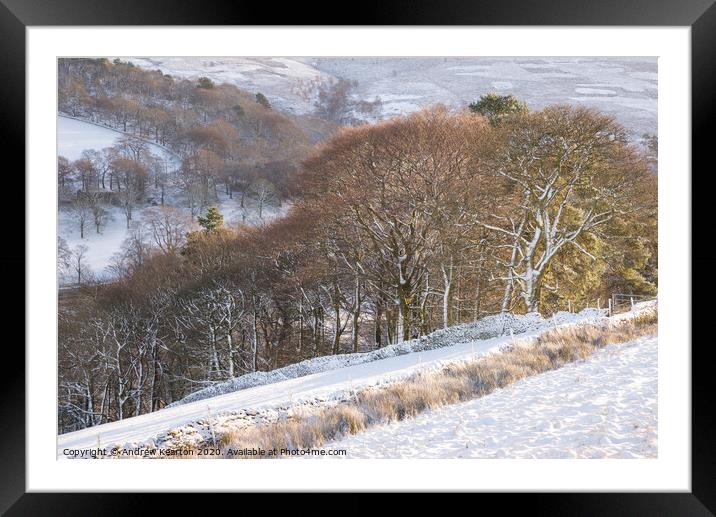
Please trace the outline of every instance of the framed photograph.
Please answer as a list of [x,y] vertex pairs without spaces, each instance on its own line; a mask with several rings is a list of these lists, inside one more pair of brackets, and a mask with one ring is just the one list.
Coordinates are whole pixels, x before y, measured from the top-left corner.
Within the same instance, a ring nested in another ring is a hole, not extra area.
[[358,15],[351,25],[315,25],[306,12],[229,11],[193,1],[172,6],[66,1],[51,3],[1,0],[0,12],[6,149],[25,164],[26,253],[8,250],[8,270],[26,270],[26,348],[11,362],[5,389],[2,508],[12,515],[53,514],[60,502],[68,515],[90,512],[99,499],[81,492],[426,491],[457,492],[549,492],[526,503],[545,513],[713,515],[713,409],[707,352],[692,344],[692,308],[698,320],[707,304],[691,303],[692,271],[709,271],[714,261],[705,251],[692,257],[692,225],[709,219],[691,215],[707,188],[691,193],[692,167],[707,155],[706,130],[716,78],[713,62],[716,9],[707,2],[617,5],[500,3],[423,7],[404,13],[391,4]]

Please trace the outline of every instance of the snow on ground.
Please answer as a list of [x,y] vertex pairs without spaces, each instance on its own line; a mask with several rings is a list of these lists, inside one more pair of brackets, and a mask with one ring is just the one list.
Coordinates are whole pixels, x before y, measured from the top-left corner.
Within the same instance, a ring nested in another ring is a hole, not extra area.
[[579,87],[575,89],[575,93],[586,95],[616,95],[617,91],[605,89],[595,88],[589,88]]
[[[108,276],[107,268],[111,265],[113,256],[118,252],[131,230],[127,226],[123,209],[115,206],[105,206],[109,216],[106,224],[98,234],[90,222],[85,229],[84,238],[80,237],[79,227],[67,207],[60,207],[58,215],[58,233],[73,251],[82,244],[88,248],[85,256],[86,264],[97,278]],[[124,133],[101,125],[64,116],[59,114],[57,119],[58,137],[58,155],[71,160],[80,159],[82,151],[91,149],[98,150],[115,145]],[[282,206],[266,206],[260,219],[254,200],[248,198],[245,203],[245,208],[241,208],[238,198],[230,199],[222,190],[218,194],[218,201],[214,204],[224,216],[225,223],[230,226],[241,224],[257,225],[268,222],[286,213],[290,204],[284,202]],[[179,158],[170,151],[159,145],[149,142],[149,149],[153,154],[162,158],[170,164],[170,170],[176,170],[180,164]],[[166,204],[181,209],[189,216],[190,211],[177,188],[168,187],[165,197]],[[151,204],[136,209],[133,219],[132,228],[141,223],[145,208],[154,208]],[[76,282],[74,275],[68,273],[59,280],[64,285]],[[150,185],[147,198],[160,199],[160,193]]]
[[[85,257],[86,263],[95,275],[102,277],[111,263],[112,256],[119,251],[129,232],[123,210],[115,206],[105,206],[108,213],[107,221],[99,234],[90,221],[84,230],[84,239],[80,237],[79,227],[69,210],[61,208],[58,213],[58,233],[67,243],[72,251],[82,244],[88,248]],[[116,144],[125,133],[97,124],[61,115],[57,116],[57,148],[58,156],[63,156],[71,161],[79,159],[83,151],[93,149],[98,151]],[[156,144],[148,143],[151,153],[168,161],[175,169],[178,165],[178,158],[168,150]],[[61,279],[61,283],[71,283],[76,280],[71,275]],[[135,218],[141,219],[141,208]]]
[[158,69],[165,73],[178,77],[190,79],[205,76],[216,82],[233,84],[251,93],[262,92],[272,104],[289,113],[302,114],[312,111],[318,85],[328,83],[333,78],[299,59],[276,57],[130,57],[121,59],[130,61],[137,65],[150,69]]
[[[101,150],[104,148],[113,146],[125,133],[105,126],[63,115],[58,115],[57,122],[57,154],[72,161],[80,158],[82,151],[89,149]],[[163,158],[175,166],[179,165],[178,158],[175,154],[164,147],[154,143],[148,142],[150,151],[155,155]]]
[[100,150],[104,148],[113,146],[122,135],[122,133],[103,127],[78,120],[62,116],[58,116],[57,123],[57,152],[58,156],[63,156],[69,160],[73,161],[79,159],[83,150],[92,149]]
[[[228,82],[252,92],[261,91],[281,110],[298,114],[314,112],[319,85],[341,78],[358,82],[350,98],[372,101],[378,98],[382,100],[382,113],[376,114],[353,113],[355,117],[370,121],[411,112],[438,103],[461,109],[488,92],[511,93],[526,101],[531,109],[540,109],[548,104],[567,103],[591,106],[612,114],[635,135],[657,132],[657,60],[652,58],[508,57],[426,57],[422,58],[330,57],[266,58],[246,57],[141,57],[128,59],[138,65],[183,77],[207,76],[218,82]],[[608,100],[617,95],[618,100]]]
[[[511,57],[488,58],[480,57],[381,58],[302,58],[321,71],[359,83],[352,97],[372,100],[378,96],[383,102],[383,117],[413,111],[425,106],[439,103],[454,107],[464,107],[486,93],[496,91],[502,94],[512,94],[525,101],[531,109],[540,109],[549,104],[566,103],[593,107],[614,115],[633,135],[657,132],[657,61],[653,58]],[[407,93],[412,95],[409,103],[399,97]]]
[[[437,369],[451,362],[462,361],[498,351],[513,341],[508,328],[521,332],[521,337],[536,335],[540,330],[555,324],[571,324],[602,319],[604,311],[588,309],[577,314],[559,313],[554,320],[542,320],[538,315],[512,316],[508,320],[490,319],[492,323],[478,322],[437,332],[423,339],[415,340],[393,347],[394,353],[386,352],[386,358],[349,366],[345,356],[312,360],[319,366],[324,360],[333,368],[294,378],[282,379],[283,375],[266,375],[268,383],[164,409],[151,413],[60,435],[58,439],[58,456],[63,457],[62,451],[66,449],[91,448],[97,447],[98,441],[104,447],[117,444],[121,446],[146,443],[154,440],[163,441],[169,431],[191,424],[206,434],[206,419],[216,420],[218,430],[222,421],[230,421],[247,412],[254,414],[263,411],[289,408],[294,406],[345,398],[358,389],[402,380],[421,370]],[[497,337],[486,337],[488,332]]]
[[325,456],[325,458],[631,458],[657,458],[657,337],[646,337],[624,344],[611,345],[595,353],[583,361],[568,364],[560,369],[529,377],[484,397],[421,414],[415,418],[372,428],[360,433],[328,444],[325,449],[345,449],[348,456]]
[[[111,264],[113,255],[119,251],[128,233],[124,212],[121,208],[109,206],[105,208],[108,212],[107,222],[99,234],[91,222],[86,225],[83,239],[80,235],[79,227],[68,210],[61,209],[58,214],[59,222],[58,230],[60,236],[64,239],[71,250],[76,250],[78,246],[83,245],[88,248],[85,255],[86,264],[97,277],[101,278],[105,273],[105,269]],[[62,285],[77,282],[77,278],[70,274],[60,280]]]
[[381,348],[371,352],[318,357],[267,372],[256,372],[244,375],[228,381],[223,381],[193,393],[185,398],[170,405],[175,406],[255,386],[273,383],[283,380],[375,361],[395,356],[453,346],[463,343],[470,343],[487,340],[508,334],[521,334],[541,330],[550,326],[601,318],[606,314],[606,310],[586,309],[577,314],[566,312],[556,313],[553,318],[545,320],[537,312],[524,315],[500,314],[485,317],[476,322],[438,330],[426,336]]

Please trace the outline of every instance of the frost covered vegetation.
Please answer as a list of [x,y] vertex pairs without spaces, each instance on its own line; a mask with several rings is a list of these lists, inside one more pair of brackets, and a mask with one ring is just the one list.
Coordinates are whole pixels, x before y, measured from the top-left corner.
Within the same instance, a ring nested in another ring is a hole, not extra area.
[[180,405],[255,386],[269,384],[316,373],[370,362],[401,355],[452,346],[463,343],[485,340],[506,335],[516,335],[570,322],[577,318],[584,320],[603,317],[607,310],[585,309],[577,315],[566,312],[555,313],[550,319],[545,320],[537,313],[518,315],[503,313],[485,317],[475,322],[437,330],[431,333],[412,340],[386,346],[370,352],[333,355],[314,358],[266,372],[254,372],[221,382],[195,392],[171,405]]
[[[356,393],[353,401],[332,406],[309,415],[229,432],[220,437],[219,442],[224,451],[249,449],[264,450],[295,450],[316,448],[341,437],[358,433],[370,427],[413,417],[424,411],[481,397],[524,378],[559,368],[564,365],[587,357],[595,351],[611,344],[627,342],[641,336],[656,334],[658,317],[656,310],[648,310],[633,318],[598,324],[581,325],[545,331],[533,340],[516,343],[503,352],[475,360],[451,365],[437,372],[421,372],[407,380],[384,387],[367,389]],[[235,458],[256,457],[233,455],[228,455]]]
[[[155,411],[205,387],[234,384],[307,359],[344,353],[389,353],[386,347],[497,313],[553,312],[606,300],[612,292],[653,294],[657,288],[656,177],[650,170],[649,158],[627,140],[625,130],[612,118],[592,110],[561,105],[533,112],[523,108],[502,113],[481,113],[479,101],[473,109],[451,110],[438,106],[376,124],[342,128],[326,142],[313,145],[295,118],[274,111],[266,98],[207,80],[180,80],[123,63],[104,60],[60,60],[60,110],[136,134],[108,153],[106,176],[91,156],[61,166],[72,182],[81,181],[75,202],[80,205],[100,191],[118,198],[130,222],[134,199],[148,182],[161,182],[134,145],[149,138],[180,156],[181,193],[198,224],[191,227],[158,211],[152,245],[136,238],[126,247],[127,255],[111,283],[84,282],[78,257],[78,288],[61,294],[59,321],[59,432],[66,432]],[[221,188],[230,195],[267,180],[292,204],[285,217],[254,227],[228,227],[217,210],[208,210]],[[266,171],[280,170],[280,181]]]

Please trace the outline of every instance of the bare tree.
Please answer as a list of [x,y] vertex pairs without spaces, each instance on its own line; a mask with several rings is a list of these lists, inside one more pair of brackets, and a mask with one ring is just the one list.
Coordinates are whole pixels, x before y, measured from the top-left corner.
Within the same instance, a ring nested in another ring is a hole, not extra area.
[[109,268],[117,277],[125,277],[129,276],[141,266],[150,257],[151,251],[151,243],[146,229],[141,224],[135,224],[131,228],[122,244],[120,251],[114,254]]
[[62,237],[58,236],[58,248],[57,253],[58,265],[58,274],[62,275],[70,271],[72,267],[73,258],[72,251],[69,247],[66,241]]
[[516,192],[516,206],[511,214],[494,217],[494,224],[484,223],[485,228],[506,236],[512,246],[507,264],[508,275],[505,291],[505,303],[509,298],[513,284],[518,286],[520,296],[528,311],[538,311],[539,297],[545,275],[553,258],[568,245],[595,259],[579,242],[583,234],[595,231],[615,217],[639,210],[631,195],[646,173],[646,163],[627,145],[623,129],[610,117],[588,109],[557,106],[504,121],[504,147],[496,152],[492,170]]
[[[208,287],[200,289],[195,295],[190,298],[180,300],[182,311],[185,315],[186,327],[196,329],[208,347],[208,361],[207,370],[209,378],[231,378],[235,376],[236,370],[235,349],[233,335],[235,329],[240,325],[245,313],[245,303],[243,291],[224,281],[219,281]],[[219,346],[224,341],[226,345],[226,353],[220,354]],[[226,369],[222,368],[220,355],[226,358]]]
[[93,218],[93,210],[90,198],[87,194],[78,191],[77,197],[71,206],[70,211],[80,231],[80,238],[84,238],[85,234],[85,230],[87,226]]
[[275,187],[267,179],[260,178],[253,183],[251,189],[256,202],[259,220],[263,220],[263,214],[266,207],[274,204],[278,199]]
[[91,271],[86,261],[86,256],[89,249],[86,245],[77,245],[73,251],[72,262],[74,270],[77,276],[77,283],[78,285],[82,284],[83,280],[87,280],[91,275]]
[[102,200],[103,193],[98,191],[92,191],[83,195],[90,209],[92,217],[92,221],[95,227],[96,233],[100,234],[102,229],[105,225],[109,216],[108,211],[103,207],[102,203],[103,199]]
[[123,190],[120,191],[120,197],[126,220],[127,228],[129,228],[133,217],[135,207],[141,200],[145,190],[148,173],[146,168],[142,162],[132,159],[122,158],[118,158],[113,161],[112,167],[115,175],[120,179]]
[[178,209],[167,206],[146,209],[143,216],[144,222],[155,245],[164,253],[177,253],[186,242],[186,235],[191,230],[192,226],[191,218]]
[[62,201],[70,197],[72,189],[73,177],[74,169],[71,163],[65,157],[59,156],[57,163],[58,187],[58,195]]

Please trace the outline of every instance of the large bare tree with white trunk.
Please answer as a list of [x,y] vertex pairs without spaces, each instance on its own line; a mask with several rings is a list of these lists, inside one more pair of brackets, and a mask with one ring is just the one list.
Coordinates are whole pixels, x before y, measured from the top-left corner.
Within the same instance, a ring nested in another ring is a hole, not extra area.
[[571,246],[590,256],[589,251],[580,245],[580,236],[589,232],[596,233],[614,218],[629,216],[642,208],[636,200],[635,193],[648,174],[645,162],[628,144],[623,129],[610,117],[588,109],[558,106],[508,119],[501,126],[502,145],[495,149],[492,166],[493,174],[506,182],[506,190],[511,193],[513,202],[503,214],[497,213],[483,226],[506,237],[507,249],[505,287],[502,310],[511,309],[514,292],[529,311],[538,311],[540,291],[544,286],[543,280],[552,260],[565,246]]

